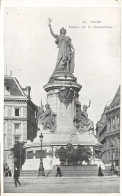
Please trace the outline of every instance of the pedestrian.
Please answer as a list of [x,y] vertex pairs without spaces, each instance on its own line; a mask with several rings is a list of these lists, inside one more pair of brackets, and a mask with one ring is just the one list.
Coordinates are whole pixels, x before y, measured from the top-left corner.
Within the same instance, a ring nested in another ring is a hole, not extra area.
[[104,176],[104,174],[102,172],[101,166],[99,164],[98,175],[99,176]]
[[119,166],[117,164],[115,167],[115,172],[118,176],[119,174]]
[[57,170],[56,177],[59,176],[60,176],[61,178],[62,174],[60,167],[58,165]]
[[10,178],[12,175],[10,168],[8,172]]
[[8,177],[8,167],[5,167],[4,174],[5,172],[5,177]]
[[19,185],[20,187],[21,185],[21,184],[19,180],[19,175],[20,177],[19,170],[16,168],[15,167],[14,173],[14,177],[15,187],[17,187],[17,182]]

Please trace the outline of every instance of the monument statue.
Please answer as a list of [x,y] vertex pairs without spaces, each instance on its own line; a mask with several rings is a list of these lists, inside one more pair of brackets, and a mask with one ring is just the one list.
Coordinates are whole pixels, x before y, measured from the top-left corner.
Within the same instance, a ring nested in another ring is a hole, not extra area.
[[56,115],[51,109],[49,104],[47,103],[45,106],[46,110],[44,111],[43,107],[38,107],[37,117],[38,121],[38,125],[40,123],[42,124],[44,129],[47,130],[45,129],[50,129],[51,132],[54,132],[56,128]]
[[71,143],[68,143],[66,146],[66,148],[62,147],[58,150],[58,155],[60,160],[60,164],[63,165],[71,165],[69,166],[73,165],[72,166],[82,165],[83,161],[84,161],[88,164],[86,165],[90,165],[90,161],[92,157],[92,152],[90,148],[86,146],[84,146],[78,145],[76,149],[75,148]]
[[[40,132],[42,131],[44,135],[44,143],[43,143],[46,153],[47,159],[45,156],[43,161],[45,170],[48,171],[48,175],[51,176],[51,172],[55,171],[55,165],[60,164],[64,170],[73,171],[74,175],[79,171],[81,171],[81,175],[83,169],[85,173],[92,171],[94,167],[97,172],[97,166],[88,166],[91,164],[94,162],[94,151],[93,147],[99,145],[99,143],[94,134],[89,134],[94,129],[92,121],[88,117],[88,108],[90,107],[91,101],[90,101],[88,106],[84,104],[81,110],[81,104],[79,101],[79,92],[83,86],[77,83],[77,78],[71,73],[74,73],[74,55],[75,51],[71,41],[70,37],[66,36],[66,30],[62,27],[60,31],[60,35],[54,34],[51,25],[51,19],[49,19],[49,26],[50,32],[54,38],[59,50],[56,65],[53,73],[49,79],[48,83],[44,84],[44,89],[47,95],[47,103],[44,108],[42,104],[38,109],[37,117],[38,119],[38,128],[41,130],[37,132],[37,136],[33,142],[28,141],[27,145],[27,149],[29,156],[35,155],[35,150],[40,152],[39,140]],[[27,163],[25,169],[29,167],[37,169],[36,159],[30,165],[30,161],[31,160],[27,159]],[[79,167],[85,164],[87,166]],[[79,166],[77,167],[71,167],[73,166]],[[41,168],[39,164],[39,169]],[[53,113],[52,108],[54,111]]]
[[90,107],[91,101],[89,101],[89,105],[87,106],[88,105],[83,105],[83,110],[81,109],[81,105],[79,101],[77,101],[75,102],[76,106],[76,116],[74,118],[74,122],[76,123],[76,127],[79,132],[84,133],[82,132],[87,132],[91,130],[94,131],[94,128],[93,123],[88,117],[87,109]]
[[74,57],[75,51],[73,45],[71,41],[71,38],[68,36],[66,36],[66,28],[65,30],[63,26],[60,30],[60,35],[54,34],[54,33],[52,29],[51,24],[52,20],[50,19],[49,18],[49,23],[48,27],[49,25],[51,35],[55,38],[56,38],[55,42],[57,45],[59,49],[56,65],[54,72],[57,71],[67,71],[71,73],[74,73]]

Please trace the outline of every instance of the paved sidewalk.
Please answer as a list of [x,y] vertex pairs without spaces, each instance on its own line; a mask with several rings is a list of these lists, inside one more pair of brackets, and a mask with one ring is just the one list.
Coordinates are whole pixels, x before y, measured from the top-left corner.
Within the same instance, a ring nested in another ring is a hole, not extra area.
[[4,181],[4,192],[7,193],[119,193],[120,191],[120,179],[118,176],[104,177],[106,176],[102,177],[78,177],[80,178],[74,177],[71,178],[67,177],[44,177],[26,178],[28,177],[20,178],[22,185],[21,187],[18,186],[17,188],[15,187],[13,178],[5,178]]

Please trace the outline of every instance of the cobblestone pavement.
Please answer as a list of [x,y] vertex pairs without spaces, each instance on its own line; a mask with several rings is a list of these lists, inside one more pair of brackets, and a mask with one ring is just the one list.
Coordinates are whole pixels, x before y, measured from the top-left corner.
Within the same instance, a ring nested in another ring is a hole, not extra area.
[[116,176],[111,176],[113,177],[83,177],[75,178],[77,177],[72,178],[60,177],[39,177],[31,178],[33,177],[28,178],[26,177],[20,178],[21,184],[23,184],[19,187],[15,187],[13,178],[5,178],[4,181],[4,193],[119,193],[120,191],[120,178]]

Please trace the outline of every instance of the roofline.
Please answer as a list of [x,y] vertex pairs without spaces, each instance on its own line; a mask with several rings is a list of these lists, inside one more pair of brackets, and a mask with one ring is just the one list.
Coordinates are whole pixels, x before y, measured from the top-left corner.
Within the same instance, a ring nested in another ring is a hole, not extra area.
[[120,90],[120,84],[118,88],[118,89],[114,97],[113,98],[111,103],[110,106],[111,107],[113,100],[116,98],[117,94]]
[[21,89],[23,89],[20,84],[16,77],[5,75],[4,74],[4,79],[13,79],[17,85],[17,86],[24,97],[25,96],[26,96],[23,90]]
[[106,115],[118,109],[120,109],[120,105],[117,106],[112,108],[110,108],[107,112],[106,110]]
[[99,133],[104,129],[107,124],[107,122],[105,122],[105,123],[101,129],[100,129]]
[[30,99],[25,96],[26,95],[22,96],[18,96],[10,95],[6,95],[8,96],[4,96],[4,100],[10,99],[13,100],[17,100],[15,99],[22,100],[28,100]]
[[30,99],[27,100],[31,103],[29,104],[32,104],[34,108],[35,107],[36,110],[38,106]]
[[25,93],[24,93],[20,84],[18,80],[14,77],[14,81],[15,81],[19,89],[24,96],[25,96]]

